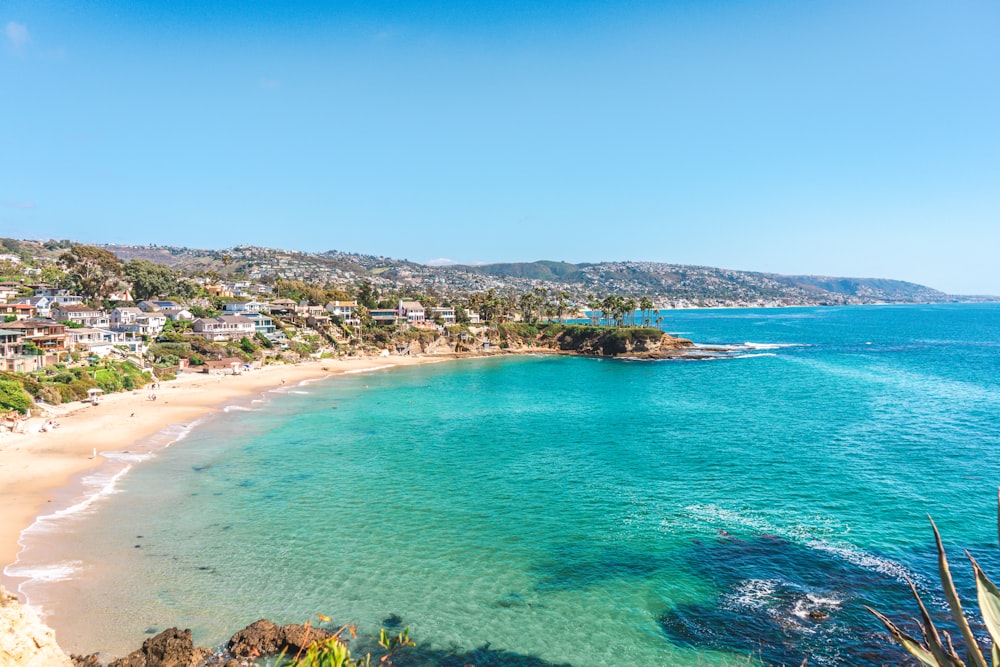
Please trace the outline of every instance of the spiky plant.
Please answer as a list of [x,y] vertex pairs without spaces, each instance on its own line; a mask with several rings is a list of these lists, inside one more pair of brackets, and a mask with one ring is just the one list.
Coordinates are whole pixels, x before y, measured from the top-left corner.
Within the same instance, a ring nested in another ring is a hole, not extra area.
[[[922,621],[918,622],[923,642],[903,632],[888,617],[869,607],[865,607],[884,624],[891,636],[924,666],[935,667],[989,667],[963,612],[960,600],[956,591],[938,529],[931,518],[931,524],[935,537],[938,556],[939,575],[948,605],[965,643],[967,663],[959,657],[947,632],[939,632],[912,582],[907,581],[920,609]],[[966,552],[974,570],[978,601],[982,618],[992,641],[991,649],[992,667],[1000,667],[1000,592],[985,574],[970,553]],[[1000,490],[998,490],[998,534],[1000,534]]]

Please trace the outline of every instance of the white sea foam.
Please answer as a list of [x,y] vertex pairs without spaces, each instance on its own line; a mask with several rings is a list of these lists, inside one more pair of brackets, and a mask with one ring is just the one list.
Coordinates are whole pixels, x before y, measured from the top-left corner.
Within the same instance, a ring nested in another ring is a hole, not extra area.
[[768,343],[744,342],[743,347],[756,350],[766,350],[806,346],[806,344],[794,343]]
[[238,412],[254,412],[259,411],[259,409],[253,408],[247,406],[239,405],[231,405],[223,407],[223,413]]
[[342,374],[358,374],[372,372],[376,371],[395,367],[395,364],[387,364],[368,368],[348,370]]
[[756,609],[762,608],[766,602],[775,592],[780,582],[775,580],[751,579],[746,579],[737,584],[733,591],[723,596],[721,601],[723,606],[732,610],[736,610],[749,608]]
[[739,354],[730,356],[725,358],[734,359],[745,359],[749,358],[772,357],[777,357],[778,355],[774,353],[755,353],[753,354]]
[[32,581],[53,582],[71,579],[73,575],[81,570],[83,565],[82,561],[66,561],[66,562],[29,566],[20,566],[16,563],[7,566],[4,571],[5,576],[27,579]]
[[816,536],[816,527],[797,525],[790,528],[781,527],[762,517],[750,514],[726,509],[713,504],[688,506],[684,509],[697,519],[715,524],[721,524],[728,528],[742,528],[753,532],[774,535],[793,541],[809,548],[824,552],[860,567],[895,579],[902,582],[909,580],[924,584],[925,578],[896,561],[869,553],[851,544],[832,541]]
[[127,464],[109,476],[105,473],[97,473],[83,478],[83,485],[86,490],[83,498],[70,506],[56,511],[50,514],[37,517],[34,523],[22,532],[22,536],[35,532],[47,532],[58,529],[54,524],[71,516],[88,511],[100,500],[117,492],[116,488],[120,479],[131,470],[133,464]]
[[295,390],[291,390],[287,393],[297,395],[309,395],[312,393],[308,391]]

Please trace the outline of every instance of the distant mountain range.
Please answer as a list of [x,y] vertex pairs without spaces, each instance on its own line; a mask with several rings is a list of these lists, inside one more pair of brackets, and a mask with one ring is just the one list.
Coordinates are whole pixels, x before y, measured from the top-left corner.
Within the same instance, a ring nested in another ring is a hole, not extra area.
[[[103,246],[124,260],[138,258],[164,264],[190,274],[216,274],[224,278],[270,282],[280,277],[323,285],[354,286],[365,280],[384,291],[441,296],[459,296],[477,291],[518,292],[543,288],[551,295],[563,294],[579,305],[612,293],[635,297],[650,296],[659,307],[817,305],[885,303],[936,303],[966,301],[999,301],[997,297],[955,296],[912,282],[880,278],[854,278],[801,275],[793,276],[699,266],[630,261],[575,264],[553,261],[467,265],[430,266],[393,258],[336,251],[309,253],[251,246],[238,246],[220,251],[156,245],[134,246],[108,244]],[[62,250],[51,243],[19,241],[20,248],[51,259]]]

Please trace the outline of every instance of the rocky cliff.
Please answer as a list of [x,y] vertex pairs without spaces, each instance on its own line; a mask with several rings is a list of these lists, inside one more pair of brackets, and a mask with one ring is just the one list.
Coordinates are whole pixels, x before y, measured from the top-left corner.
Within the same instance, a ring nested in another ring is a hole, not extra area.
[[56,642],[54,632],[42,623],[33,610],[20,604],[16,597],[0,587],[0,667],[73,667],[69,657],[65,655]]
[[554,324],[537,326],[521,324],[505,324],[490,332],[490,342],[502,349],[518,350],[523,349],[549,350],[563,353],[590,356],[656,359],[685,356],[694,349],[694,344],[689,340],[671,336],[658,329],[645,327],[612,328],[581,325],[566,325]]

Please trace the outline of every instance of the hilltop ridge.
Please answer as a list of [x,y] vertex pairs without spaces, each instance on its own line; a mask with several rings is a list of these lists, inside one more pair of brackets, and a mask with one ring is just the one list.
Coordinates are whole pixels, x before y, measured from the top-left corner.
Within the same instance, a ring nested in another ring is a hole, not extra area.
[[[997,297],[953,296],[924,285],[896,279],[779,274],[692,265],[635,261],[579,263],[546,260],[475,265],[456,264],[431,266],[403,259],[334,250],[308,252],[244,245],[223,249],[200,249],[177,246],[102,244],[122,260],[143,259],[163,264],[190,274],[209,274],[265,282],[282,278],[329,286],[355,286],[366,280],[376,288],[449,297],[482,291],[523,292],[541,288],[581,304],[611,293],[650,297],[661,308],[820,305],[841,305],[883,303],[938,303],[968,301],[994,301]],[[12,241],[4,246],[53,259],[69,242]]]

